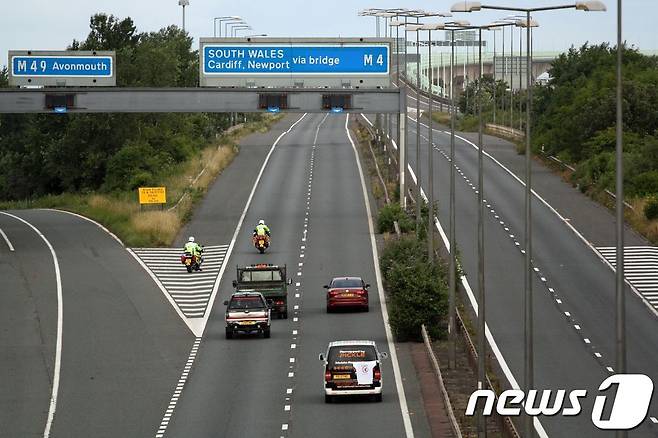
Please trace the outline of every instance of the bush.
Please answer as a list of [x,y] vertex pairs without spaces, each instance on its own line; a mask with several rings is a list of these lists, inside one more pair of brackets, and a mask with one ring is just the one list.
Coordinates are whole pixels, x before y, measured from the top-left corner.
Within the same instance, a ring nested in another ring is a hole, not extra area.
[[658,197],[652,197],[646,204],[644,208],[644,212],[645,216],[648,220],[651,220],[658,219]]
[[436,339],[440,338],[445,332],[445,319],[447,308],[446,267],[442,264],[432,264],[427,261],[424,242],[411,237],[389,243],[382,253],[380,264],[389,294],[389,312],[391,328],[399,341],[421,340],[421,325],[425,324],[431,336]]
[[394,232],[394,222],[397,220],[402,232],[407,232],[414,228],[414,224],[398,203],[392,203],[381,208],[378,217],[378,230],[380,233],[389,232]]

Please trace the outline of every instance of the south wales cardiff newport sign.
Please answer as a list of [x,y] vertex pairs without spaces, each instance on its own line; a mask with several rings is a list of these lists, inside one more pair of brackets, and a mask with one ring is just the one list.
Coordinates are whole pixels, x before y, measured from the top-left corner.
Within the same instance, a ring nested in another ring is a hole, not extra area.
[[374,38],[353,38],[331,39],[300,38],[296,39],[266,38],[201,38],[200,43],[200,70],[201,86],[228,87],[321,87],[356,88],[390,88],[390,49],[392,41],[388,39]]

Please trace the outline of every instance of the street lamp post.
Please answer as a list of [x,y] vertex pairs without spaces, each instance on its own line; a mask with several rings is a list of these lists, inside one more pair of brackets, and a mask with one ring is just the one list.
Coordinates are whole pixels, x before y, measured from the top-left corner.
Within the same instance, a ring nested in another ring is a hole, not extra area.
[[[606,7],[601,1],[593,0],[589,1],[578,1],[572,4],[531,8],[525,8],[483,5],[478,1],[465,1],[457,3],[451,8],[451,12],[470,12],[488,9],[523,12],[527,15],[525,25],[527,32],[527,75],[528,87],[526,113],[525,183],[525,243],[524,283],[525,287],[524,296],[524,367],[525,387],[526,391],[534,389],[533,301],[532,290],[532,224],[531,207],[532,195],[531,172],[531,104],[532,94],[530,80],[531,61],[530,56],[530,30],[532,26],[531,13],[541,11],[563,9],[574,9],[586,11],[605,11]],[[533,418],[527,414],[524,418],[524,436],[533,437]],[[618,351],[624,343],[623,339],[618,344]],[[619,311],[620,302],[617,306]]]
[[182,29],[184,33],[185,31],[185,10],[186,6],[189,6],[189,0],[179,0],[178,3],[181,7],[182,5]]
[[[615,276],[616,314],[616,373],[626,373],[626,349],[625,340],[626,336],[625,319],[624,268],[624,224],[623,149],[622,66],[622,56],[623,52],[622,41],[622,0],[617,0],[617,44],[616,77],[616,145],[615,151],[616,159],[616,268]],[[616,436],[623,438],[627,436],[626,431],[618,431]]]

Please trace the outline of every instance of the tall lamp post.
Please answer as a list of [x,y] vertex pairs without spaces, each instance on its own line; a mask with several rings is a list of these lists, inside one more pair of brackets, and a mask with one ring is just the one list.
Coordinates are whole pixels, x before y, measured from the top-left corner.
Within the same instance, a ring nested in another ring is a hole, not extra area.
[[179,0],[178,3],[181,7],[182,5],[182,29],[184,33],[185,31],[185,10],[186,6],[189,6],[189,0]]
[[[453,5],[451,12],[472,12],[486,9],[522,12],[526,13],[527,45],[527,89],[526,124],[525,171],[525,224],[524,249],[525,253],[524,274],[524,357],[524,381],[526,391],[534,388],[533,298],[532,293],[532,224],[531,207],[532,195],[531,172],[531,106],[532,98],[531,73],[530,42],[531,13],[542,11],[564,9],[573,9],[587,11],[605,11],[606,7],[601,1],[595,0],[588,1],[578,1],[570,4],[531,8],[508,7],[504,6],[483,5],[478,1],[461,1]],[[526,415],[524,419],[524,436],[533,437],[533,418]],[[624,343],[623,339],[618,344],[618,352]],[[616,370],[622,374],[625,370]]]
[[[624,193],[623,182],[624,178],[623,169],[623,135],[622,78],[622,56],[623,52],[622,41],[622,0],[617,0],[617,48],[616,71],[616,186],[616,279],[615,283],[616,305],[616,373],[626,373],[626,350],[625,339],[626,335],[625,320],[624,270]],[[617,436],[621,438],[628,436],[626,431],[618,431]]]

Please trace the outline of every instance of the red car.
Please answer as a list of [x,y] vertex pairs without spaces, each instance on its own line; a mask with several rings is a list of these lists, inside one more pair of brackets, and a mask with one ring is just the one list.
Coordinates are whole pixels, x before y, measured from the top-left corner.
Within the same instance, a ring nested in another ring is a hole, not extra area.
[[365,311],[369,311],[369,304],[368,289],[370,285],[365,283],[360,277],[337,277],[331,280],[330,285],[325,285],[324,288],[328,289],[326,297],[327,301],[327,313],[331,312],[337,308],[360,308]]

